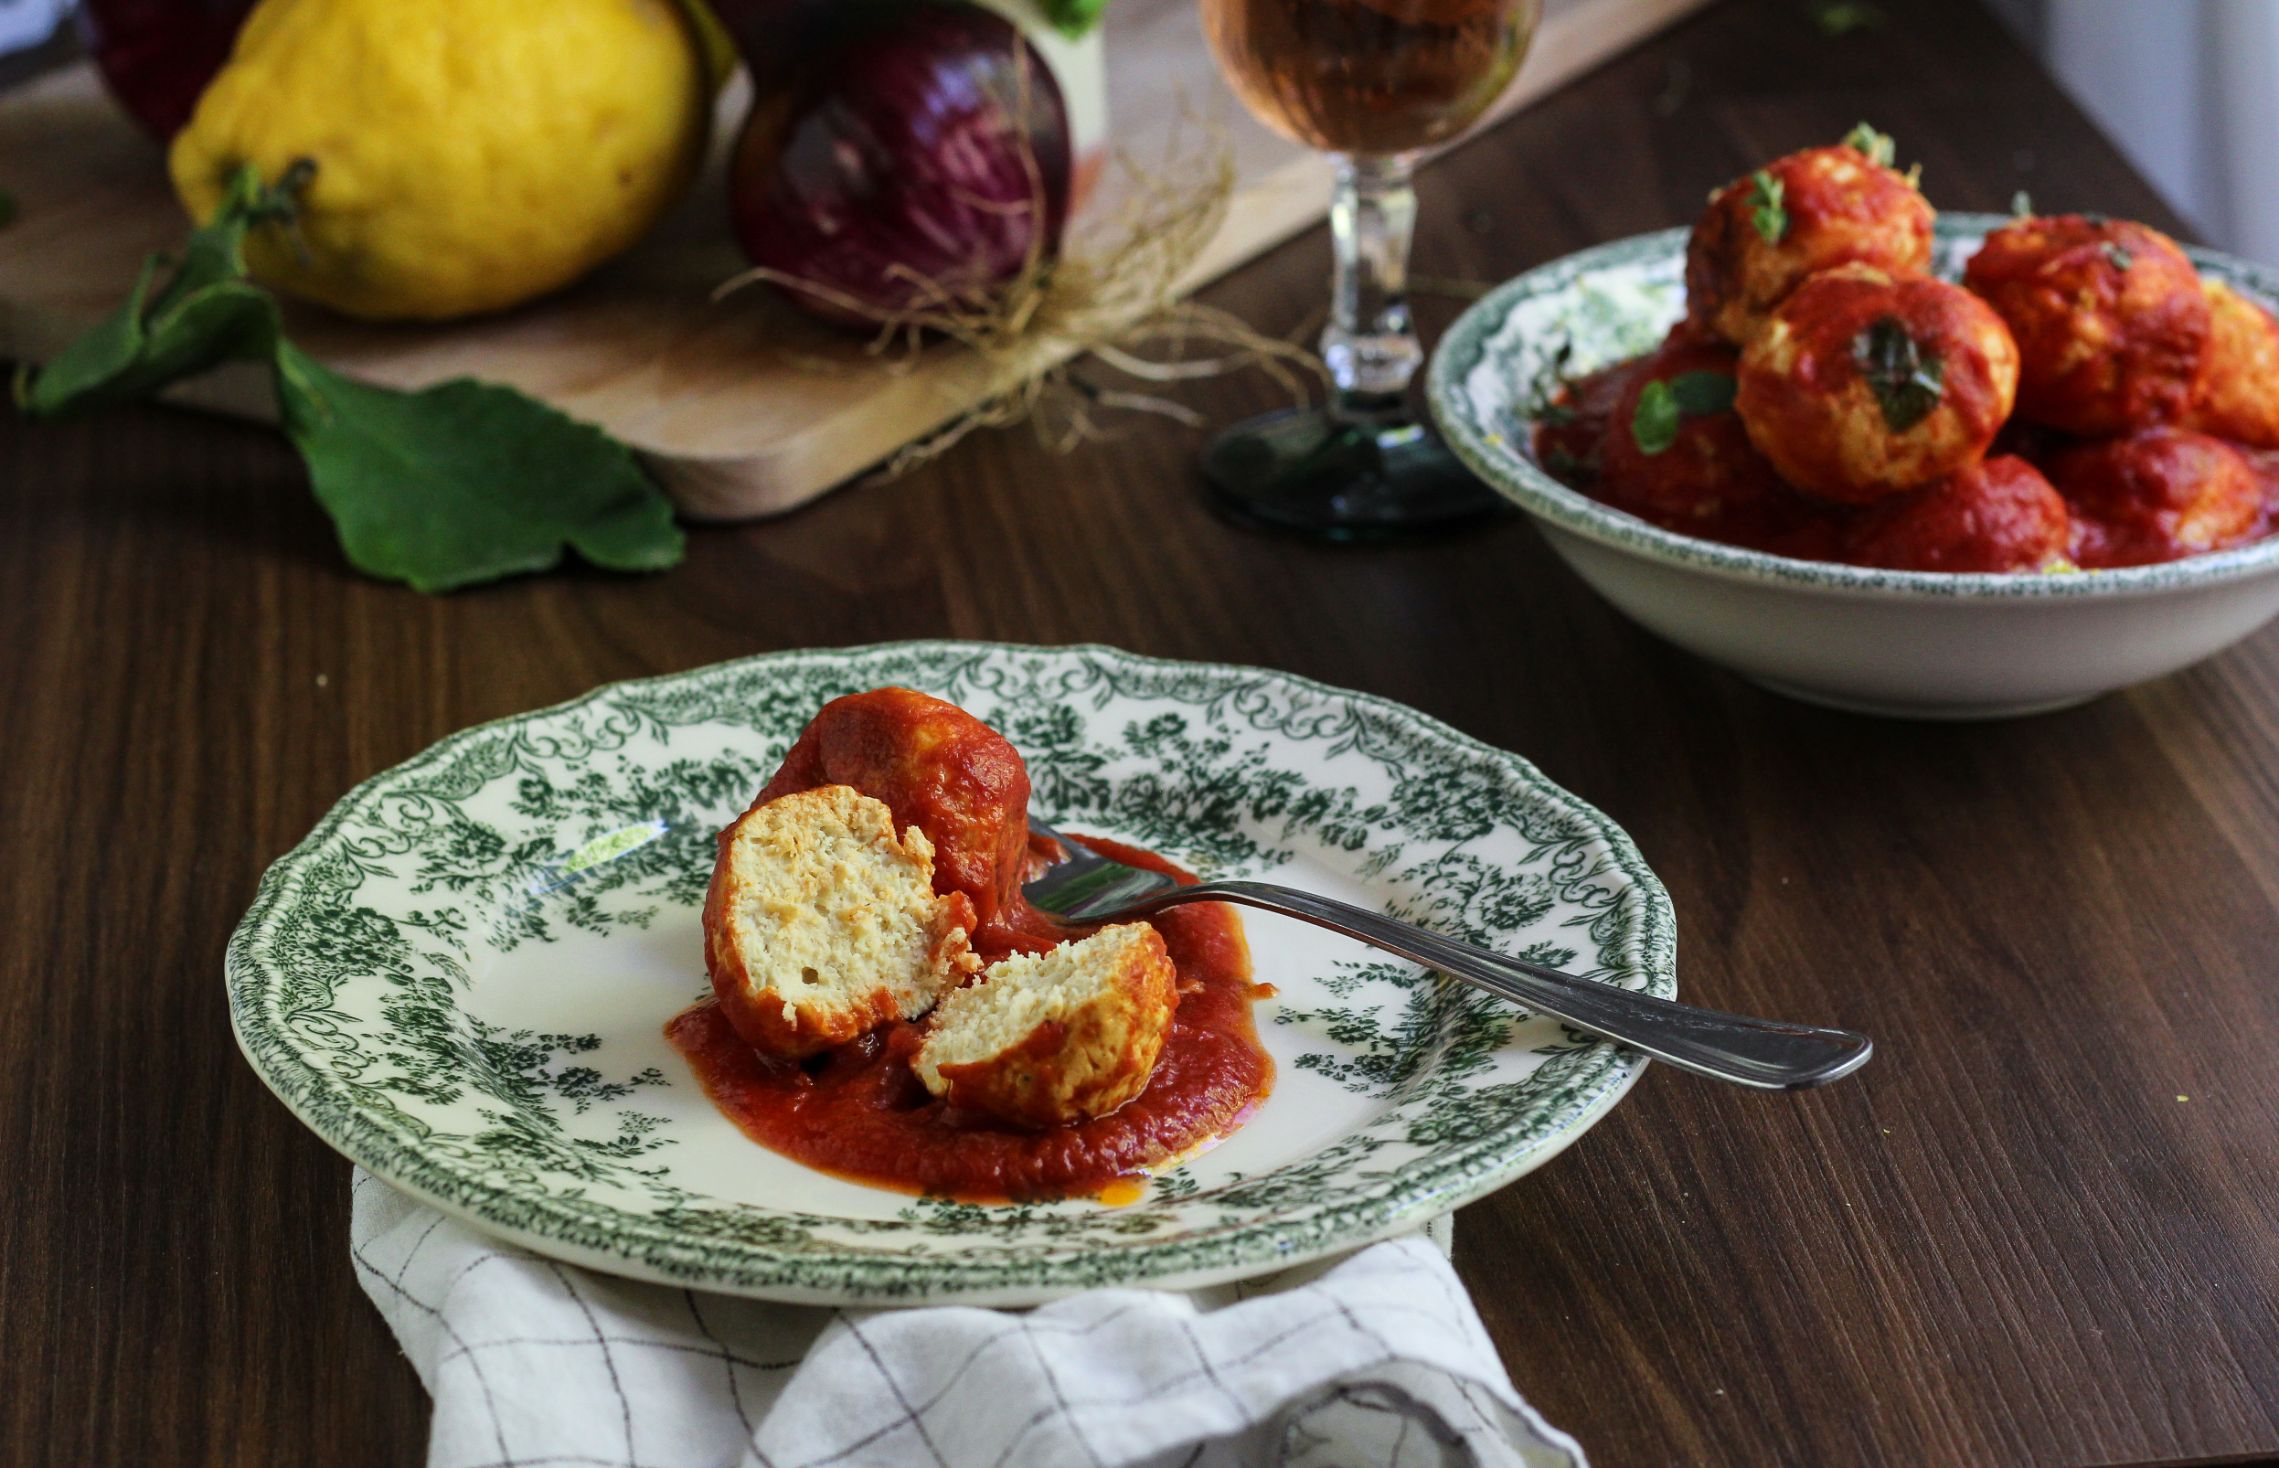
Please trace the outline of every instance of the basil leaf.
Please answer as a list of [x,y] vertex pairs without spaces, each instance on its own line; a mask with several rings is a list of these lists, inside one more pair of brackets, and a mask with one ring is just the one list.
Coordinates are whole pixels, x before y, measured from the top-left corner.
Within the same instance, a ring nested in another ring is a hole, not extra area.
[[2033,216],[2033,208],[2031,198],[2027,191],[2021,189],[2015,192],[2011,204],[2011,211],[2014,218],[2023,219]]
[[1687,417],[1709,416],[1732,410],[1737,390],[1737,380],[1732,373],[1700,370],[1677,374],[1666,381],[1681,413]]
[[1841,37],[1855,32],[1881,28],[1887,17],[1881,6],[1870,0],[1823,0],[1813,11],[1816,25],[1824,36]]
[[1920,423],[1937,405],[1943,393],[1943,361],[1916,341],[1896,317],[1879,317],[1853,341],[1854,360],[1876,399],[1886,424],[1895,433],[1905,432]]
[[2134,255],[2124,247],[2113,241],[2105,241],[2102,246],[2103,253],[2117,271],[2125,273],[2133,266]]
[[625,447],[596,428],[503,386],[461,378],[410,393],[368,386],[335,374],[288,343],[279,344],[276,381],[284,428],[308,464],[313,491],[332,517],[349,560],[367,574],[406,582],[421,592],[443,591],[556,565],[566,544],[597,566],[619,571],[659,570],[679,560],[684,544],[668,504]]
[[1666,381],[1656,380],[1645,385],[1637,403],[1630,428],[1634,442],[1642,453],[1652,456],[1665,452],[1674,444],[1681,421],[1681,412],[1674,392]]
[[1785,183],[1761,168],[1753,174],[1753,190],[1750,197],[1752,225],[1767,244],[1778,244],[1785,235],[1789,221],[1784,207]]
[[1708,416],[1731,410],[1737,385],[1732,374],[1709,371],[1692,371],[1649,382],[1641,392],[1630,426],[1633,441],[1642,453],[1652,457],[1667,451],[1676,441],[1683,419]]
[[1887,167],[1894,163],[1896,154],[1895,140],[1890,136],[1877,131],[1865,121],[1857,124],[1843,140],[1843,144],[1868,157],[1872,163]]

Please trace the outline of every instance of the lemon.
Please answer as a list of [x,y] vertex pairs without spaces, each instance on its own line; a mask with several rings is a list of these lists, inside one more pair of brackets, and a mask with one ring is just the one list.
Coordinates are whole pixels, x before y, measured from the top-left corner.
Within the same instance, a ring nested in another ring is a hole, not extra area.
[[246,242],[246,260],[255,277],[289,293],[368,319],[442,319],[501,309],[563,286],[638,239],[686,186],[702,156],[714,87],[697,27],[673,0],[261,0],[170,153],[169,168],[181,202],[201,225],[220,207],[231,176],[248,162],[272,185],[298,164],[306,177],[291,221],[261,226]]

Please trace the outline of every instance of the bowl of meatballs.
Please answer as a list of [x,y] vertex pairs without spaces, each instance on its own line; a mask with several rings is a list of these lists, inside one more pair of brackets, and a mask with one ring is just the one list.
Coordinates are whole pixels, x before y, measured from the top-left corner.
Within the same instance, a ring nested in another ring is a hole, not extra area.
[[2176,242],[2148,225],[2094,214],[1939,214],[1884,137],[1864,125],[1839,144],[1791,153],[1716,191],[1696,224],[1610,243],[1540,267],[1493,290],[1459,318],[1436,351],[1427,388],[1436,422],[1461,459],[1533,517],[1554,549],[1592,588],[1649,631],[1780,692],[1845,709],[1913,717],[1986,718],[2058,708],[2185,667],[2232,644],[2279,612],[2279,272]]

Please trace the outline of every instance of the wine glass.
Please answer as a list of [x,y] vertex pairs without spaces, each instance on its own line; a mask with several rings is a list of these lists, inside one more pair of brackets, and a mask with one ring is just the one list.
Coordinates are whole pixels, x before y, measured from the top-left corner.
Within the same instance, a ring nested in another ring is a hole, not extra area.
[[1204,476],[1220,509],[1245,522],[1335,540],[1375,539],[1453,524],[1482,515],[1500,503],[1407,408],[1406,391],[1423,355],[1406,300],[1407,259],[1416,215],[1411,168],[1416,151],[1453,138],[1479,119],[1516,75],[1541,18],[1541,0],[1200,0],[1205,29],[1222,68],[1248,109],[1275,132],[1334,156],[1332,305],[1320,348],[1334,387],[1326,407],[1272,414],[1237,425],[1215,438],[1203,457]]

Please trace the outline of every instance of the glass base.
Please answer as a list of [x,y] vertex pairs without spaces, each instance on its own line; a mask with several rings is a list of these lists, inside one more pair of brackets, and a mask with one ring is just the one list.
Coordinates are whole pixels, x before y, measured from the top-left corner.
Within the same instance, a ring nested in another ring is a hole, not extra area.
[[1214,508],[1242,524],[1333,541],[1379,541],[1430,534],[1480,520],[1506,506],[1503,498],[1468,472],[1427,427],[1408,422],[1358,423],[1337,420],[1321,409],[1286,410],[1237,424],[1214,439],[1203,455],[1202,467]]

